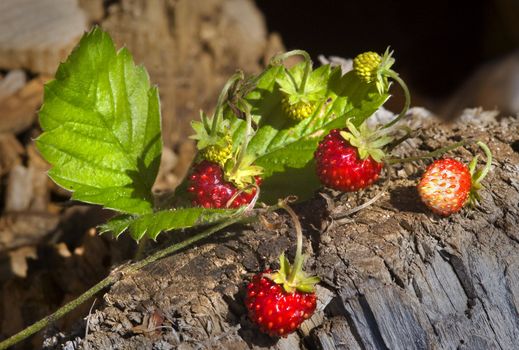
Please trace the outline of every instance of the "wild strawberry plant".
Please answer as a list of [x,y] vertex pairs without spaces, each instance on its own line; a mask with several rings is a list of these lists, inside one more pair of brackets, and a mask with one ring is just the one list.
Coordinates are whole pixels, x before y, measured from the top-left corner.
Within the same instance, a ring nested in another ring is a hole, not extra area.
[[[145,68],[136,65],[127,49],[116,50],[109,35],[97,27],[84,36],[69,57],[58,69],[54,80],[46,84],[40,122],[43,132],[35,142],[39,150],[52,167],[48,174],[57,184],[72,192],[72,199],[109,208],[120,214],[101,226],[100,232],[111,232],[117,237],[126,231],[137,241],[145,236],[155,239],[160,232],[202,225],[213,225],[206,230],[126,267],[125,271],[136,271],[150,263],[246,218],[245,212],[253,208],[257,200],[288,210],[296,225],[297,251],[293,265],[282,254],[280,271],[259,273],[250,284],[246,300],[250,318],[269,334],[284,336],[294,330],[315,311],[316,299],[313,286],[320,280],[303,272],[302,233],[295,213],[280,199],[295,195],[302,200],[309,198],[321,186],[318,176],[325,185],[347,191],[360,189],[372,184],[377,178],[386,154],[383,149],[392,141],[389,128],[405,115],[410,103],[409,91],[401,78],[391,68],[395,61],[388,50],[381,56],[370,51],[355,57],[352,71],[343,74],[340,68],[327,65],[314,69],[308,54],[300,49],[277,56],[261,74],[245,79],[242,73],[235,74],[222,89],[214,115],[209,116],[202,112],[200,121],[193,122],[194,136],[199,151],[190,174],[177,189],[169,207],[157,207],[152,190],[159,168],[162,150],[160,104],[157,87],[151,85]],[[0,349],[5,349],[42,329],[117,280],[116,274],[109,276],[53,314],[0,343]],[[387,101],[392,80],[403,88],[406,99],[402,112],[392,121],[373,130],[368,129],[364,121]],[[465,204],[467,196],[477,201],[482,180],[490,168],[491,154],[487,146],[478,142],[487,155],[487,165],[481,170],[476,170],[477,157],[468,166],[470,186],[463,185],[463,193],[457,193],[456,211]],[[440,196],[444,202],[449,199],[436,179],[432,177],[424,201]],[[366,162],[372,167],[352,183],[349,175]],[[283,60],[294,55],[301,55],[304,61],[290,68],[285,67]],[[435,156],[461,145],[456,144],[430,153],[427,157]],[[385,159],[386,163],[399,163],[402,159]],[[274,300],[278,308],[275,315],[271,305]],[[425,158],[417,156],[406,161]]]
[[[39,114],[43,132],[36,142],[41,154],[52,166],[49,175],[56,183],[72,192],[72,199],[103,206],[121,214],[101,227],[101,232],[111,231],[117,236],[127,230],[136,241],[146,235],[153,239],[162,231],[215,223],[242,210],[223,206],[200,205],[189,192],[189,178],[177,189],[173,207],[160,210],[155,206],[152,188],[158,171],[162,148],[158,88],[151,85],[145,69],[136,65],[127,49],[116,50],[110,36],[99,28],[95,28],[82,38],[79,44],[58,70],[54,80],[46,85],[43,106]],[[321,138],[332,129],[345,125],[347,119],[358,127],[389,98],[388,83],[382,85],[364,79],[353,71],[343,75],[340,68],[326,65],[313,69],[311,60],[304,51],[294,51],[276,57],[260,75],[246,79],[240,74],[233,77],[222,92],[215,113],[210,117],[203,113],[200,121],[193,124],[200,154],[195,162],[210,161],[222,169],[223,179],[237,188],[233,193],[246,199],[261,178],[260,201],[271,204],[288,195],[295,195],[302,199],[308,198],[321,186],[315,172],[313,154]],[[303,62],[290,68],[285,67],[283,60],[290,55],[303,55]],[[309,107],[296,117],[288,109],[304,105]]]

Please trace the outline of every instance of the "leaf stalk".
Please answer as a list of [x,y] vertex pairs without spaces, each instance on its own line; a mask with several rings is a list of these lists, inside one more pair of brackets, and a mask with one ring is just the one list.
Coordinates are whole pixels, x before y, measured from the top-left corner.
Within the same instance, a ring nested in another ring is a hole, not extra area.
[[215,136],[218,130],[218,125],[222,117],[223,111],[223,104],[227,101],[228,97],[228,93],[232,85],[236,82],[244,79],[244,73],[241,71],[239,71],[234,74],[231,77],[225,84],[219,95],[216,108],[210,133],[210,136]]

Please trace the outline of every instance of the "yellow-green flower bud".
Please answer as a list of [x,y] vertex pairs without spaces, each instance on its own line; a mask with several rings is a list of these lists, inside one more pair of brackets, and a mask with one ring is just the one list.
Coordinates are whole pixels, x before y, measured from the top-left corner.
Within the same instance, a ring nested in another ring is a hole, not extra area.
[[305,102],[303,101],[299,101],[294,104],[290,104],[288,95],[282,99],[282,109],[285,114],[291,119],[297,121],[301,121],[308,117],[313,113],[315,108],[314,104]]
[[356,73],[360,79],[367,83],[370,83],[376,80],[377,76],[377,71],[383,59],[377,53],[373,52],[366,52],[358,55],[353,61],[353,68]]
[[224,142],[225,146],[217,145],[211,145],[206,147],[200,151],[203,158],[207,160],[224,166],[227,160],[231,157],[232,153],[232,139],[230,135],[226,135],[224,138]]

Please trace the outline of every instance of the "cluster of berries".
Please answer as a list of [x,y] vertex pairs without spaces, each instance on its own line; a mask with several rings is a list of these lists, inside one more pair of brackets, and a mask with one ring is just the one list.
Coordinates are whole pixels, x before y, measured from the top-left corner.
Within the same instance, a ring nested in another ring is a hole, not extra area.
[[[379,93],[388,92],[390,77],[403,87],[407,103],[397,118],[388,124],[372,130],[367,127],[367,122],[356,126],[348,120],[345,129],[332,129],[320,142],[314,154],[317,174],[322,184],[333,189],[346,192],[356,191],[369,187],[379,178],[386,155],[385,148],[394,141],[389,126],[393,125],[406,113],[409,106],[409,93],[405,84],[391,68],[394,60],[388,50],[383,56],[368,51],[354,58],[353,67],[358,79],[366,84],[375,84]],[[249,134],[245,134],[245,140],[239,145],[234,145],[226,124],[221,116],[222,104],[232,83],[228,83],[223,91],[211,124],[206,116],[202,114],[202,121],[193,125],[196,132],[194,138],[198,140],[199,159],[191,170],[187,190],[191,193],[193,205],[209,208],[236,208],[252,203],[259,193],[262,169],[253,165],[251,160],[244,161]],[[296,330],[304,320],[312,315],[316,307],[315,285],[318,281],[317,277],[309,277],[302,271],[301,228],[296,216],[290,208],[284,205],[294,220],[298,237],[298,247],[294,264],[290,264],[283,254],[280,258],[280,270],[274,273],[268,270],[254,276],[248,286],[245,303],[251,320],[264,332],[273,336],[284,336]],[[487,164],[483,170],[476,172],[477,157],[467,166],[451,158],[439,159],[429,166],[418,185],[418,191],[424,203],[435,213],[446,216],[459,211],[466,203],[478,201],[477,191],[481,188],[481,181],[489,170],[492,155],[485,144],[477,143],[487,155]],[[290,120],[299,122],[313,115],[321,92],[318,88],[307,88],[306,84],[311,66],[310,58],[306,56],[307,62],[299,82],[287,72],[287,76],[277,81],[281,92],[281,109]],[[248,130],[252,119],[247,115]]]

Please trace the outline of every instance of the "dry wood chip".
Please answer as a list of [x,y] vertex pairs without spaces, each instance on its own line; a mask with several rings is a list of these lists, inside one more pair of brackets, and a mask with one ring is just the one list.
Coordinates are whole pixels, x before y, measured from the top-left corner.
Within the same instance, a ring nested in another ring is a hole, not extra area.
[[78,6],[77,1],[65,0],[1,0],[0,5],[0,68],[7,69],[25,68],[33,72],[40,73],[54,74],[59,62],[66,58],[68,54],[86,29],[86,17],[84,13]]
[[11,249],[27,245],[34,245],[40,242],[45,237],[57,228],[59,221],[59,216],[47,214],[31,213],[21,212],[23,213],[12,213],[4,214],[0,219],[0,251]]
[[20,158],[24,151],[23,147],[13,134],[0,132],[0,176],[7,174],[15,165],[20,163]]
[[18,70],[13,70],[7,73],[7,75],[2,79],[0,79],[0,101],[1,101],[15,93],[26,85],[26,77],[25,73],[21,70],[17,69]]
[[46,78],[41,77],[32,80],[16,93],[7,98],[0,100],[0,133],[10,132],[11,133],[17,134],[25,130],[32,125],[36,117],[36,113],[43,100],[43,85]]

